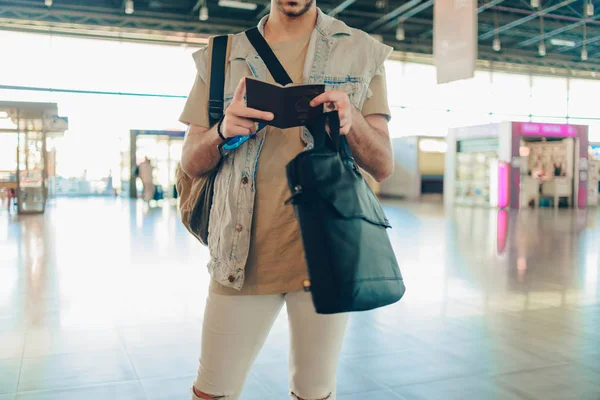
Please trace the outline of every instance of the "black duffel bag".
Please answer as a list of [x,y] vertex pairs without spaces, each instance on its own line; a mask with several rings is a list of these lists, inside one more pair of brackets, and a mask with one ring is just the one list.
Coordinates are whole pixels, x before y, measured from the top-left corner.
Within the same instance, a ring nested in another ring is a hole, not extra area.
[[[292,196],[289,201],[294,205],[301,231],[310,279],[305,286],[311,293],[317,313],[328,314],[370,310],[397,302],[405,293],[405,286],[386,230],[391,227],[378,200],[363,177],[352,155],[345,136],[339,134],[339,117],[336,111],[324,114],[308,128],[315,139],[315,148],[301,153],[287,165],[287,177]],[[327,120],[331,133],[331,137],[325,131]]]

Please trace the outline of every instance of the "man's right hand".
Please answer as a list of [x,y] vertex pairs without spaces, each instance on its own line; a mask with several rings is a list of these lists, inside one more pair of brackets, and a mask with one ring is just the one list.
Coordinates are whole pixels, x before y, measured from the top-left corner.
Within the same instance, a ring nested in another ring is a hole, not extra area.
[[272,121],[274,117],[273,113],[261,111],[247,107],[244,99],[244,95],[246,90],[246,79],[244,76],[240,81],[235,91],[232,101],[225,111],[225,115],[221,127],[221,132],[225,138],[231,138],[237,136],[248,136],[254,133],[256,129],[256,124],[252,119],[267,121]]

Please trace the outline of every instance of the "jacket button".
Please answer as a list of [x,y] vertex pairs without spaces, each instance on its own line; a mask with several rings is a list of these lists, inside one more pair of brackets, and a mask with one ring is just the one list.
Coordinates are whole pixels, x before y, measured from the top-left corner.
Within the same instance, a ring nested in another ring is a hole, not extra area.
[[228,280],[231,284],[232,283],[235,281],[235,277],[233,275],[229,275]]
[[241,181],[244,185],[248,184],[248,177],[244,176]]
[[237,232],[241,232],[242,230],[242,226],[239,224],[238,224],[235,229],[236,229]]

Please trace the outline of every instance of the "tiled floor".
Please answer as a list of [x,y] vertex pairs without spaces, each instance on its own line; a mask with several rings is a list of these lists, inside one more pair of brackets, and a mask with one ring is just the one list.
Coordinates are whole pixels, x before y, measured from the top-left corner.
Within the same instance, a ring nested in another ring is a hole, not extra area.
[[[338,382],[338,400],[488,400],[600,400],[600,221],[598,211],[544,210],[509,213],[479,209],[445,209],[436,203],[411,204],[386,202],[386,210],[394,228],[390,233],[409,289],[402,303],[373,312],[353,315],[344,343]],[[45,216],[16,217],[0,211],[0,400],[189,400],[189,387],[197,369],[203,308],[207,289],[207,251],[183,230],[172,207],[145,209],[142,203],[110,199],[62,199],[52,202]],[[250,375],[242,400],[286,399],[287,388],[287,321],[284,312],[279,318]]]

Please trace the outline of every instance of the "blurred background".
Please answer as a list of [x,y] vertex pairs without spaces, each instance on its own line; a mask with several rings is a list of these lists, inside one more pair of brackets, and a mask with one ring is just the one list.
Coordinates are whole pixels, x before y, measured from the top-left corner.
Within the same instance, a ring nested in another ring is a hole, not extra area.
[[[390,128],[396,162],[395,174],[380,185],[365,176],[382,201],[394,228],[390,233],[409,290],[402,303],[371,313],[353,315],[346,339],[339,377],[339,399],[600,399],[600,231],[597,212],[600,174],[600,15],[593,0],[491,0],[487,1],[381,0],[318,0],[321,10],[395,48],[386,64],[388,97],[392,113]],[[199,0],[0,0],[0,399],[184,399],[197,368],[202,315],[209,277],[205,270],[209,252],[187,234],[178,219],[175,171],[180,159],[185,127],[177,121],[197,72],[191,54],[206,44],[208,36],[242,31],[256,24],[270,9],[269,1]],[[286,397],[287,321],[282,313],[253,371],[243,399],[281,399]],[[143,201],[143,176],[155,187],[151,201]]]

